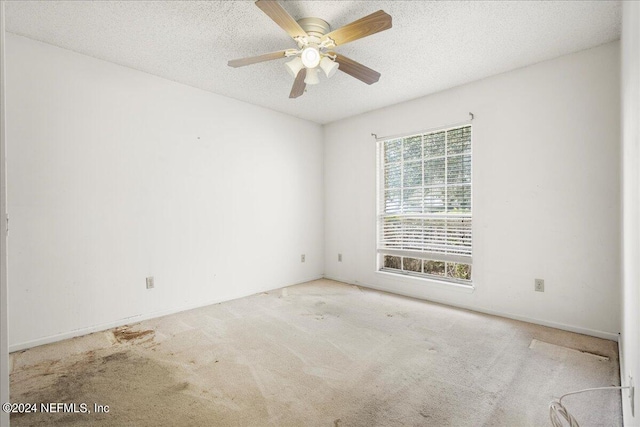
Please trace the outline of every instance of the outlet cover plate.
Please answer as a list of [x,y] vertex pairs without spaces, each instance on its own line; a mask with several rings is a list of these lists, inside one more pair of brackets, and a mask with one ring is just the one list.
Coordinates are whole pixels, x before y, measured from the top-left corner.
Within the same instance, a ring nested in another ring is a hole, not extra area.
[[544,280],[542,279],[535,279],[535,288],[534,286],[535,291],[540,292],[544,292]]
[[154,287],[154,277],[152,276],[146,278],[146,288],[149,289],[153,289]]
[[304,263],[306,259],[306,258],[305,254],[302,254],[301,257],[301,262]]

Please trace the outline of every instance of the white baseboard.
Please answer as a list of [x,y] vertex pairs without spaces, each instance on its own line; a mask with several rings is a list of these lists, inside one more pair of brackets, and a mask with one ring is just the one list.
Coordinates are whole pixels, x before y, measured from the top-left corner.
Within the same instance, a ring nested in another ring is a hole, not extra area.
[[619,364],[620,372],[621,384],[622,384],[624,377],[624,373],[626,370],[624,361],[623,356],[623,345],[622,334],[618,334],[617,340],[618,344],[619,356]]
[[483,313],[546,326],[619,342],[619,334],[590,329],[518,315],[511,313],[485,309],[481,307],[468,306],[435,299],[427,299],[421,296],[383,286],[377,286],[347,279],[324,275],[320,275],[275,288],[269,288],[246,294],[239,294],[231,297],[183,306],[149,313],[145,313],[87,327],[10,345],[9,352],[15,352],[76,337],[150,319],[161,317],[185,311],[253,295],[257,293],[269,291],[324,278],[344,283],[361,286],[377,290],[429,301]]
[[[631,427],[633,426],[638,427],[637,423],[632,424],[634,416],[630,413],[632,412],[629,405],[629,390],[620,390],[621,395],[623,423],[623,427]],[[619,358],[620,378],[620,386],[629,386],[628,372],[626,368],[626,361],[624,358],[624,342],[622,334],[619,334],[618,339]],[[633,383],[636,383],[635,379]]]
[[324,275],[325,279],[332,280],[382,291],[437,303],[464,309],[511,319],[540,325],[568,331],[596,337],[614,341],[618,341],[619,334],[596,330],[540,319],[523,316],[512,313],[505,312],[488,309],[482,307],[470,306],[462,304],[457,304],[446,301],[435,299],[428,299],[410,292],[403,292],[390,287],[374,285],[357,281],[352,281],[328,276]]
[[249,293],[244,293],[225,298],[187,305],[169,309],[136,315],[104,323],[57,334],[19,343],[13,344],[9,346],[9,353],[23,350],[72,338],[117,327],[152,319],[207,306],[237,299],[257,294],[262,292],[266,292],[315,280],[321,279],[325,276],[319,275],[307,279],[275,288],[267,288]]

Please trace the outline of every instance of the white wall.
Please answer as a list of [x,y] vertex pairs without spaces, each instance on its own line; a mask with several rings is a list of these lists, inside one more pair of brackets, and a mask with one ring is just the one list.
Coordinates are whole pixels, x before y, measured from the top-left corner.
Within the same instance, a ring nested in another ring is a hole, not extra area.
[[[492,77],[460,87],[327,125],[325,131],[325,273],[327,277],[408,295],[614,339],[620,330],[620,176],[619,42],[602,46]],[[407,278],[399,278],[376,272],[376,145],[370,134],[389,135],[423,130],[468,119],[468,111],[475,114],[473,125],[474,293],[463,292],[447,285]],[[534,278],[545,279],[545,293],[534,293]],[[343,263],[337,261],[337,253],[343,253]]]
[[[619,43],[612,43],[328,125],[323,130],[321,126],[13,35],[7,36],[9,198],[11,216],[10,295],[10,343],[13,350],[147,317],[237,297],[326,275],[341,280],[610,338],[620,330],[620,246]],[[375,273],[375,144],[370,136],[415,131],[466,119],[468,111],[474,112],[474,293],[469,293],[436,283]],[[533,278],[545,278],[546,293],[533,292]],[[154,275],[157,289],[145,290],[144,277]],[[300,253],[306,253],[307,263],[300,263]]]
[[[623,409],[625,426],[640,426],[640,393],[637,388],[640,384],[640,265],[639,261],[640,257],[640,2],[623,2],[622,56],[622,158],[623,176],[622,211],[623,219],[622,230],[623,258],[623,290],[621,303],[623,308],[621,344],[622,350],[621,369],[622,385],[629,385],[628,376],[633,377],[635,388],[635,416],[631,414],[629,398],[623,398]],[[623,397],[628,396],[627,392],[623,391]]]
[[[11,223],[9,267],[10,347],[14,350],[189,307],[204,305],[317,278],[323,274],[323,228],[322,129],[319,125],[10,34],[7,38],[7,93],[9,208]],[[145,276],[155,276],[155,290],[145,290]],[[306,263],[299,262],[304,252]]]

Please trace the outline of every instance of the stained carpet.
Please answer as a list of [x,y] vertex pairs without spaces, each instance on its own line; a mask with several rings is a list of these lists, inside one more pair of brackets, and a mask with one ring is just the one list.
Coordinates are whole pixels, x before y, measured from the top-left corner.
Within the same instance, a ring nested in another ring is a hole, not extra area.
[[[12,426],[404,426],[549,426],[548,402],[564,393],[590,387],[619,385],[617,344],[610,341],[324,280],[319,280],[26,350],[12,354],[11,392],[12,402],[67,403],[75,406],[53,406],[58,412],[11,415]],[[563,401],[582,426],[621,426],[620,393],[610,391],[572,396]]]

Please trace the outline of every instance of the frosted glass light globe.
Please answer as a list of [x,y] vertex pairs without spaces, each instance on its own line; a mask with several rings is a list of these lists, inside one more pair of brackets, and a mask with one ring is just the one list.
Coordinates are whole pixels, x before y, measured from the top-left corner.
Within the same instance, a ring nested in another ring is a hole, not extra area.
[[309,68],[313,68],[317,67],[321,59],[320,54],[317,48],[313,47],[307,47],[302,51],[301,58],[303,63],[305,67]]
[[319,83],[318,73],[318,69],[316,68],[309,68],[311,69],[307,69],[307,73],[304,82],[308,85],[314,85]]
[[326,74],[327,78],[331,78],[339,68],[339,64],[335,62],[328,57],[325,56],[320,62],[320,66],[325,73]]
[[286,63],[285,64],[287,70],[292,77],[295,78],[300,70],[305,67],[304,66],[302,61],[297,55],[294,59]]

